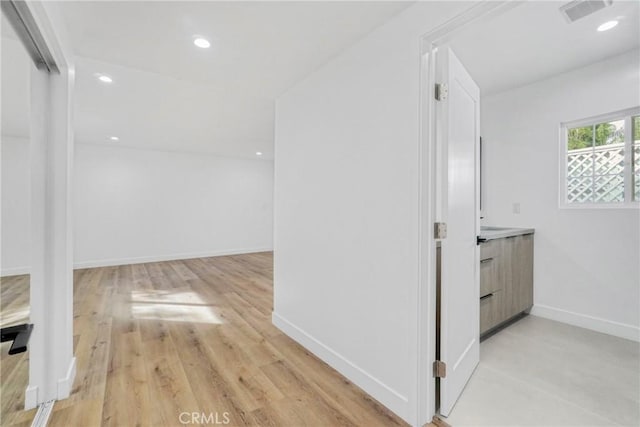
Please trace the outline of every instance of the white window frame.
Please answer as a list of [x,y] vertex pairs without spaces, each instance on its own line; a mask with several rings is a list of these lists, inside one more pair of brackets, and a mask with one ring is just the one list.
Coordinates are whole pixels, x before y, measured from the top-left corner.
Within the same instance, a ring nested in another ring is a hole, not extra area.
[[[634,191],[633,184],[633,165],[632,161],[633,139],[632,117],[640,115],[640,106],[626,109],[578,120],[570,121],[561,123],[559,131],[560,135],[559,170],[559,208],[564,209],[640,209],[640,201],[633,200],[633,195]],[[624,201],[619,203],[592,203],[572,203],[567,201],[567,165],[568,129],[592,125],[621,119],[625,119],[625,139],[624,180]]]

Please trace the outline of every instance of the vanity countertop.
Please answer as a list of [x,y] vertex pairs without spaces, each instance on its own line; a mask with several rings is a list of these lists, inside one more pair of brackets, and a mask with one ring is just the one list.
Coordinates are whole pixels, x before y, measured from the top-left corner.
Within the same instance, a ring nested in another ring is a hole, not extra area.
[[499,227],[489,226],[482,226],[480,232],[480,237],[489,240],[529,234],[533,234],[535,230],[532,228]]

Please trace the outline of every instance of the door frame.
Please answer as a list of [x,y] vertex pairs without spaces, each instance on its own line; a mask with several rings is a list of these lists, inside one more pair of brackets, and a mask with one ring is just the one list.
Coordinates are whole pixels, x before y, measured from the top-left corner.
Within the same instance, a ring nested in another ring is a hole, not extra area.
[[70,395],[75,375],[75,358],[73,352],[73,260],[72,234],[73,128],[72,118],[75,71],[72,52],[65,30],[64,22],[55,4],[40,0],[8,0],[2,2],[2,9],[34,64],[30,74],[30,133],[29,137],[30,199],[30,323],[34,324],[29,344],[29,378],[25,396],[25,409],[40,407],[33,424],[46,423],[40,412],[50,410],[53,401],[66,398]]
[[419,155],[419,279],[417,305],[418,304],[418,366],[417,415],[420,426],[429,422],[437,415],[436,400],[436,380],[433,375],[432,366],[436,359],[436,240],[434,234],[434,223],[442,219],[441,202],[442,189],[441,174],[441,161],[438,157],[436,131],[438,126],[435,95],[437,50],[439,46],[444,46],[464,29],[479,24],[520,4],[507,0],[479,2],[452,19],[422,36],[420,42],[420,122],[418,151]]

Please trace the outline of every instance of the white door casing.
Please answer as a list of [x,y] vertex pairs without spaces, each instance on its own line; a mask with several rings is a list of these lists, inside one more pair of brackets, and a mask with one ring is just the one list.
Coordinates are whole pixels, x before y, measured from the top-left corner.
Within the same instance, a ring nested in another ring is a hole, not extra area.
[[480,90],[459,60],[449,48],[441,47],[436,55],[436,74],[438,83],[446,85],[448,94],[436,106],[437,145],[439,166],[440,220],[447,224],[447,236],[442,242],[440,360],[446,364],[446,377],[440,379],[440,414],[448,416],[479,362],[479,249],[476,243],[476,237],[479,233],[479,138]]

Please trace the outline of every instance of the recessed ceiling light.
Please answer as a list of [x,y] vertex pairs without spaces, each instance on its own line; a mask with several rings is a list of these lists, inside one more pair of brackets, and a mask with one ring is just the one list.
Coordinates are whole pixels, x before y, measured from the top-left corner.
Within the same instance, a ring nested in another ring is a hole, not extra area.
[[193,44],[200,48],[209,48],[211,45],[211,43],[207,40],[203,38],[199,37],[195,39],[194,40]]
[[116,136],[112,136],[111,135],[110,140],[115,141],[119,141],[120,138]]
[[113,79],[107,75],[101,74],[97,74],[97,78],[102,82],[107,83],[112,83],[113,81]]
[[257,153],[256,151],[256,155],[258,156],[262,156],[263,153],[258,151]]
[[611,20],[613,21],[608,21],[600,25],[597,29],[597,31],[601,32],[609,30],[617,26],[619,22],[616,20]]

